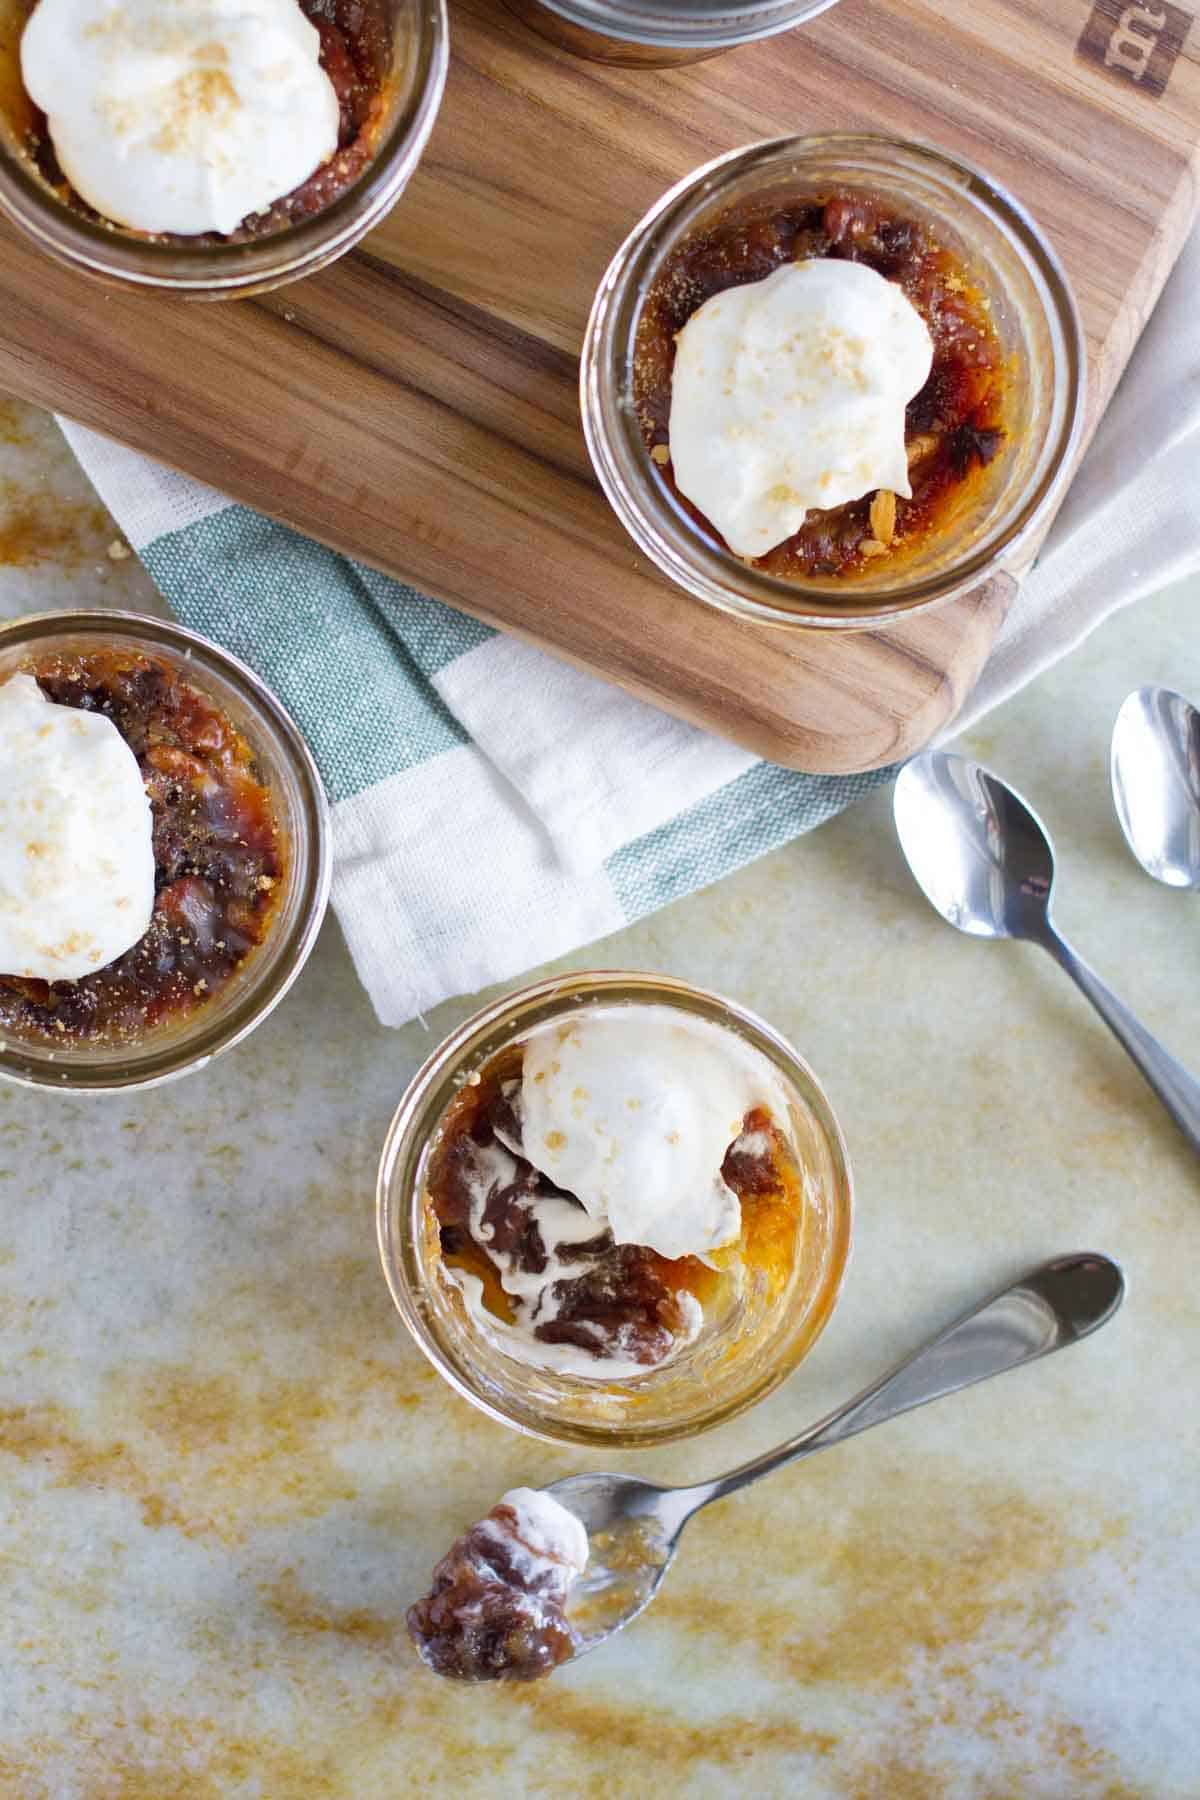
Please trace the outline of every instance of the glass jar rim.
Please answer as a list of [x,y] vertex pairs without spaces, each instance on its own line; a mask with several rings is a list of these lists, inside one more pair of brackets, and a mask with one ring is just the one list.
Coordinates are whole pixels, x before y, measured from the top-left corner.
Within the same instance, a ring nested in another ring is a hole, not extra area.
[[138,237],[73,211],[57,199],[0,138],[0,212],[5,213],[48,253],[95,277],[119,279],[142,287],[186,293],[237,293],[294,277],[331,260],[353,244],[388,211],[424,149],[439,110],[448,68],[449,49],[446,0],[415,0],[421,24],[408,100],[362,175],[325,209],[269,235],[234,244],[186,244]]
[[[580,364],[580,401],[584,432],[594,470],[615,513],[638,547],[679,585],[711,606],[781,628],[875,629],[943,603],[978,587],[996,572],[999,557],[1015,556],[1045,520],[1070,478],[1082,443],[1086,384],[1086,348],[1080,313],[1064,266],[1031,214],[1008,190],[967,159],[925,142],[876,133],[841,132],[785,136],[753,142],[716,157],[683,177],[644,214],[615,253],[599,285],[587,324]],[[636,327],[637,306],[662,260],[731,177],[761,169],[766,182],[776,164],[844,160],[849,174],[855,159],[907,159],[934,187],[966,198],[999,229],[1030,275],[1058,350],[1065,389],[1059,428],[1035,487],[962,558],[946,569],[891,589],[840,590],[774,577],[705,542],[678,506],[658,490],[647,507],[630,493],[611,415],[628,425],[629,407],[623,396],[628,330]],[[605,402],[610,384],[623,393],[620,402]]]
[[[758,1403],[793,1372],[819,1338],[841,1294],[852,1251],[854,1200],[852,1171],[844,1135],[826,1091],[810,1065],[781,1033],[749,1008],[721,994],[674,977],[641,971],[596,969],[549,977],[494,1000],[456,1027],[413,1074],[387,1127],[379,1162],[376,1187],[376,1236],[382,1268],[393,1303],[417,1346],[440,1375],[461,1396],[498,1423],[548,1443],[636,1448],[660,1446],[716,1427]],[[784,1346],[775,1364],[746,1392],[679,1425],[619,1425],[534,1422],[511,1409],[458,1366],[436,1334],[420,1302],[422,1289],[414,1247],[424,1191],[407,1176],[419,1174],[422,1154],[456,1087],[456,1078],[507,1023],[509,1042],[523,1031],[555,1015],[538,1009],[544,1003],[594,1000],[599,1004],[633,1003],[693,1006],[705,1017],[710,1010],[749,1032],[749,1040],[787,1077],[811,1111],[830,1156],[837,1188],[838,1216],[831,1262],[798,1343]],[[619,999],[634,992],[638,1001]]]
[[837,4],[837,0],[538,0],[540,4],[577,27],[624,42],[662,48],[718,50],[772,36],[803,25]]
[[245,988],[233,1009],[206,1024],[204,1008],[198,1013],[196,1030],[183,1031],[156,1045],[153,1034],[142,1045],[132,1044],[123,1058],[72,1053],[69,1063],[22,1057],[14,1040],[0,1044],[0,1078],[24,1086],[70,1093],[106,1093],[161,1085],[197,1070],[243,1041],[281,1002],[306,964],[326,913],[332,877],[329,806],[321,776],[305,740],[285,707],[256,673],[233,654],[173,620],[133,612],[81,609],[23,615],[0,623],[0,653],[65,640],[117,638],[144,643],[148,654],[174,655],[186,669],[195,667],[201,677],[207,665],[245,702],[248,711],[266,719],[278,737],[298,786],[304,813],[303,857],[294,841],[289,881],[303,883],[284,956],[277,956],[266,980],[256,976],[253,958]]

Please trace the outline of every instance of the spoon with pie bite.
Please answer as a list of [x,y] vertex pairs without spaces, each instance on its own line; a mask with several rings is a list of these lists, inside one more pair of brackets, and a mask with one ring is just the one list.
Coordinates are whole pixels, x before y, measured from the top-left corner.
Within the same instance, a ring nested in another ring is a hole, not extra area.
[[1059,1257],[1038,1267],[972,1309],[850,1401],[796,1437],[760,1457],[710,1481],[683,1488],[664,1487],[621,1474],[601,1473],[567,1477],[544,1490],[582,1522],[589,1537],[589,1561],[567,1599],[566,1616],[575,1638],[574,1657],[589,1652],[632,1621],[649,1605],[674,1557],[685,1525],[699,1510],[781,1468],[908,1411],[1082,1340],[1114,1315],[1124,1295],[1124,1278],[1118,1265],[1101,1254],[1085,1253]]

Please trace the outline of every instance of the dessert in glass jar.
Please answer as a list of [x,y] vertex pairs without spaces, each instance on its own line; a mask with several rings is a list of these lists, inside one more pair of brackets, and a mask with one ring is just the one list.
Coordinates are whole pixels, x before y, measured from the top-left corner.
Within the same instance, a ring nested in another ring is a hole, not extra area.
[[209,298],[261,291],[320,267],[356,242],[396,200],[416,165],[440,102],[446,67],[445,0],[185,0],[166,8],[150,0],[0,0],[0,207],[48,251],[82,270],[116,281],[166,288]]
[[99,1089],[146,1085],[195,1069],[247,1035],[284,995],[308,956],[324,913],[329,884],[327,807],[316,768],[290,717],[250,671],[204,640],[164,620],[121,614],[82,613],[22,618],[0,632],[0,1073],[29,1083]]
[[459,1030],[417,1076],[393,1120],[381,1164],[378,1220],[384,1270],[401,1313],[435,1366],[477,1405],[528,1432],[560,1441],[641,1444],[687,1435],[731,1416],[769,1392],[807,1352],[832,1308],[848,1254],[851,1196],[844,1146],[824,1094],[803,1061],[768,1026],[732,1003],[667,978],[601,973],[548,982],[497,1004]]
[[581,375],[584,427],[596,472],[624,526],[666,574],[708,602],[770,622],[864,627],[1020,572],[1073,466],[1082,421],[1084,350],[1074,300],[1053,251],[1018,204],[977,171],[929,147],[866,136],[838,135],[755,144],[704,167],[665,196],[622,245],[600,287],[588,327]]

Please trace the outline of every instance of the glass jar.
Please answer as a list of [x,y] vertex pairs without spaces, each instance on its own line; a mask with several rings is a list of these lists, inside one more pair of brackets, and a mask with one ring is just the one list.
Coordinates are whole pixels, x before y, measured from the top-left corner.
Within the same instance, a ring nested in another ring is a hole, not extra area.
[[[550,979],[494,1003],[454,1031],[414,1077],[390,1125],[381,1159],[377,1191],[377,1229],[382,1264],[395,1304],[421,1350],[455,1389],[492,1418],[546,1441],[633,1449],[683,1438],[724,1422],[765,1397],[794,1369],[815,1342],[832,1310],[846,1269],[851,1237],[852,1191],[846,1149],[830,1104],[812,1071],[773,1028],[733,1002],[668,977],[619,972],[592,972]],[[665,1006],[736,1034],[769,1062],[788,1104],[787,1132],[803,1173],[805,1205],[794,1248],[791,1278],[782,1299],[758,1316],[737,1320],[636,1379],[603,1381],[531,1366],[508,1355],[473,1323],[457,1287],[443,1276],[437,1224],[425,1197],[429,1161],[444,1114],[458,1091],[485,1063],[532,1032],[590,1005]]]
[[30,0],[0,0],[0,210],[51,256],[77,270],[113,285],[165,290],[200,299],[236,298],[262,293],[313,273],[342,255],[383,219],[402,193],[418,163],[440,106],[448,62],[446,0],[394,0],[393,65],[388,82],[388,106],[374,159],[357,181],[320,213],[266,236],[240,243],[162,242],[88,216],[65,203],[41,176],[23,147],[33,114],[20,80],[19,43]]
[[8,1031],[0,1044],[0,1075],[27,1085],[103,1092],[153,1086],[203,1068],[213,1057],[241,1042],[276,1006],[296,980],[313,947],[327,907],[331,873],[328,807],[319,773],[302,736],[279,702],[250,669],[208,641],[166,619],[128,613],[81,611],[24,616],[0,626],[0,683],[44,657],[112,648],[140,651],[174,666],[183,678],[230,717],[253,750],[264,782],[270,790],[283,843],[286,873],[266,937],[213,996],[181,1019],[162,1023],[133,1044],[47,1043]]
[[[941,603],[997,577],[1020,577],[1074,467],[1081,440],[1085,387],[1085,347],[1078,312],[1062,265],[1036,224],[1012,197],[977,169],[932,147],[869,135],[835,134],[764,141],[720,157],[685,178],[658,201],[617,251],[599,287],[588,324],[581,364],[581,401],[585,433],[595,472],[618,516],[641,550],[672,580],[707,603],[762,622],[860,630]],[[875,562],[860,574],[802,582],[785,580],[751,566],[703,536],[655,471],[642,440],[633,404],[633,353],[641,307],[667,256],[738,202],[795,199],[807,193],[872,198],[926,224],[984,292],[1010,366],[1006,446],[988,467],[970,504],[895,572]]]
[[727,0],[505,0],[511,10],[543,36],[582,57],[625,66],[663,66],[703,60],[727,48],[777,34],[812,20],[835,4],[838,0],[742,0],[741,5]]

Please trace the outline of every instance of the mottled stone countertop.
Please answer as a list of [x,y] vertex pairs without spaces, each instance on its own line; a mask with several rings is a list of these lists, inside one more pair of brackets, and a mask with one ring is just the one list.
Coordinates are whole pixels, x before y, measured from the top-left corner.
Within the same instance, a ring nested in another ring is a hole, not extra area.
[[[387,1118],[417,1061],[476,1002],[459,1000],[399,1033],[377,1027],[332,921],[290,1000],[248,1043],[190,1081],[139,1097],[86,1100],[0,1088],[0,1795],[5,1800],[390,1800],[397,1795],[1022,1797],[1070,1800],[1200,1794],[1199,1181],[1196,1162],[1134,1071],[1045,956],[956,937],[921,902],[899,860],[883,792],[816,834],[562,964],[662,969],[731,993],[769,1016],[816,1065],[841,1115],[857,1173],[857,1242],[843,1302],[808,1363],[751,1417],[678,1449],[627,1460],[648,1476],[691,1480],[768,1446],[831,1407],[981,1293],[1054,1251],[1101,1248],[1124,1261],[1131,1291],[1117,1322],[1082,1347],[867,1434],[699,1518],[655,1608],[622,1639],[549,1681],[516,1691],[462,1691],[425,1674],[403,1638],[402,1613],[451,1537],[503,1490],[609,1460],[556,1452],[489,1423],[445,1387],[410,1343],[390,1304],[374,1251],[372,1177]],[[1033,796],[1059,841],[1062,926],[1173,1049],[1200,1065],[1200,906],[1142,877],[1120,841],[1105,782],[1108,728],[1126,690],[1154,678],[1200,693],[1199,584],[1125,614],[972,733],[969,743]],[[10,405],[0,411],[0,613],[66,603],[151,604],[151,589],[44,419]]]

